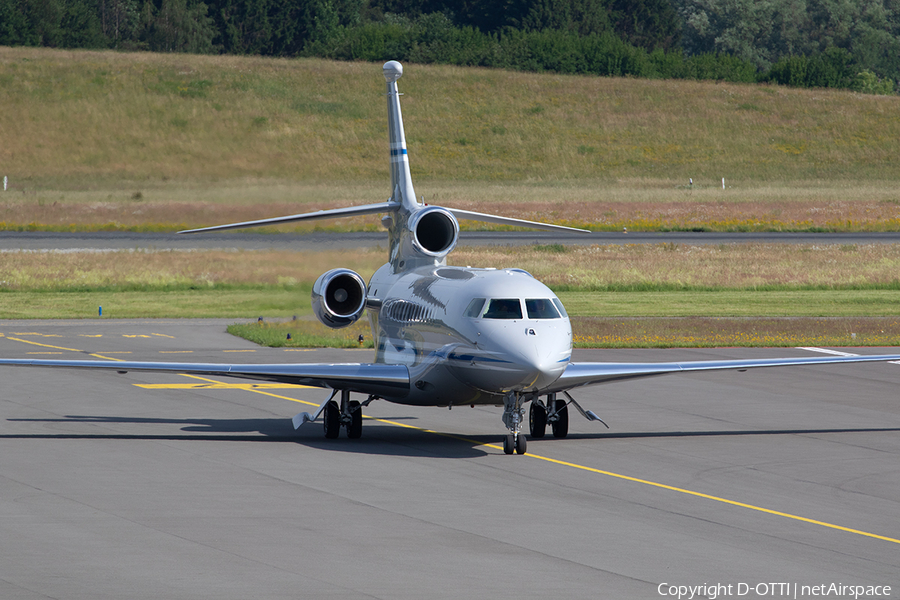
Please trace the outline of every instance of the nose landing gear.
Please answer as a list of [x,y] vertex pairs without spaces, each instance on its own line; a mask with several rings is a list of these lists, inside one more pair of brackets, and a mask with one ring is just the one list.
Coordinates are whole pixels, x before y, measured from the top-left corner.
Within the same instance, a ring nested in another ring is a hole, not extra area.
[[510,432],[504,440],[504,453],[509,454],[516,453],[522,455],[526,453],[527,446],[527,442],[524,435],[519,430],[524,419],[523,397],[519,394],[510,391],[504,398],[504,410],[502,419],[507,428]]

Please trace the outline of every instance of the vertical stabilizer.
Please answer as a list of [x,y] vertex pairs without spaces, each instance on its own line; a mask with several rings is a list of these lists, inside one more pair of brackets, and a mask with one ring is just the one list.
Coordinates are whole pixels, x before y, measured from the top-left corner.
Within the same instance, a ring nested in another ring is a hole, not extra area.
[[415,193],[412,183],[409,167],[407,148],[401,113],[397,83],[403,72],[402,65],[396,61],[389,61],[383,65],[383,73],[387,83],[387,99],[390,151],[391,186],[392,192],[391,201],[399,203],[409,211],[414,210],[417,204]]

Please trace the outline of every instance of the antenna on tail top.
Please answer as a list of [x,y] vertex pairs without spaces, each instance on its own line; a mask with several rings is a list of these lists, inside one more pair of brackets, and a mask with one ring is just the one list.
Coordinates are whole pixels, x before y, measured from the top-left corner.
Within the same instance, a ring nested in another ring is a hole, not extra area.
[[402,75],[403,71],[402,65],[396,61],[389,61],[383,65],[383,70],[384,76],[387,82],[390,83],[396,82]]

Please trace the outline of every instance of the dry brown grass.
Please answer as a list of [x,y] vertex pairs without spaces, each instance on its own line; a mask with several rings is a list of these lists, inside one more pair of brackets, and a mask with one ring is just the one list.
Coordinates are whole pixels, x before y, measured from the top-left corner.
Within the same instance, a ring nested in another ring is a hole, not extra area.
[[[860,245],[823,245],[746,244],[711,246],[694,246],[679,244],[651,245],[600,245],[566,248],[562,253],[546,247],[465,247],[451,254],[451,263],[459,265],[524,268],[555,289],[581,290],[805,288],[853,287],[868,288],[900,285],[900,246],[884,244]],[[310,285],[323,271],[343,266],[357,270],[367,279],[386,259],[384,250],[295,252],[287,251],[218,251],[0,252],[0,287],[15,290],[108,287],[237,286]]]
[[337,251],[306,253],[283,251],[163,251],[70,252],[0,252],[0,290],[28,290],[174,288],[196,287],[200,289],[217,286],[309,286],[325,271],[350,264],[367,278],[385,261],[381,252],[347,252]]
[[523,268],[554,289],[592,289],[599,290],[671,288],[750,289],[754,288],[870,286],[900,285],[900,247],[888,244],[854,245],[828,245],[742,244],[692,246],[684,244],[564,246],[562,253],[547,247],[460,248],[450,256],[454,264],[461,265]]
[[[433,185],[420,187],[429,203],[470,210],[587,227],[598,230],[686,230],[697,229],[731,231],[786,230],[882,231],[900,229],[900,191],[888,186],[846,189],[810,187],[733,189],[728,190],[634,189],[628,193],[620,187],[609,192],[610,200],[600,199],[604,192],[579,186],[548,188],[521,185],[491,186],[481,191],[470,186]],[[97,192],[35,192],[8,194],[0,204],[0,227],[13,230],[31,227],[62,230],[107,228],[129,230],[173,230],[257,219],[380,201],[387,195],[376,186],[313,186],[283,183],[265,186],[248,184],[226,188],[135,190],[108,192],[103,199],[91,199]],[[377,217],[361,217],[296,226],[282,226],[280,230],[305,231],[323,227],[339,230],[379,229]],[[464,221],[465,228],[482,229],[486,224]]]
[[778,318],[710,318],[696,317],[674,318],[620,318],[574,317],[572,323],[576,347],[713,347],[736,346],[774,347],[823,346],[900,346],[900,319],[893,317],[822,318],[804,317]]

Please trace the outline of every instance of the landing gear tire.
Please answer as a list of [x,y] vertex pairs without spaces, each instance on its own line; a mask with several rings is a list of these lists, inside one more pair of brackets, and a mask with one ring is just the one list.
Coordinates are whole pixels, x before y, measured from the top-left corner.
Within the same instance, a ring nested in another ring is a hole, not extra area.
[[557,418],[551,423],[553,436],[560,439],[566,437],[568,433],[568,427],[569,423],[568,414],[568,408],[565,401],[558,399],[555,403]]
[[509,455],[513,454],[515,447],[515,439],[513,434],[508,434],[504,440],[504,446],[503,444],[504,453]]
[[529,414],[529,420],[530,434],[532,438],[537,439],[543,438],[545,436],[547,420],[547,415],[546,410],[543,405],[539,404],[537,400],[533,400],[531,404]]
[[515,443],[515,450],[517,454],[522,455],[526,453],[527,446],[527,442],[525,436],[521,434],[516,436]]
[[323,419],[325,439],[335,439],[339,436],[341,423],[340,414],[340,410],[336,402],[330,401],[325,405]]
[[349,439],[357,439],[361,437],[362,433],[362,422],[363,420],[361,407],[359,401],[349,401],[349,407],[351,420],[347,427],[347,434]]

